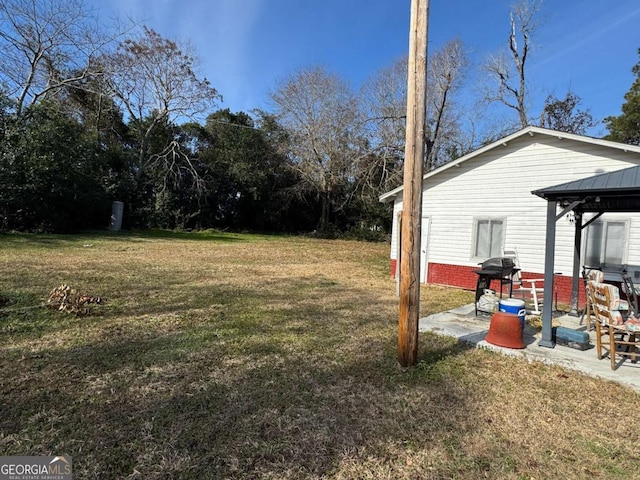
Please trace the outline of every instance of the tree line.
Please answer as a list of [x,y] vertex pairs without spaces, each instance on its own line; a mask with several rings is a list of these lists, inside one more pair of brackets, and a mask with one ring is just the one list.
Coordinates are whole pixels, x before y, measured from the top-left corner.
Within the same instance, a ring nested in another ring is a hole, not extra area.
[[[272,89],[272,111],[233,112],[220,108],[221,94],[197,72],[198,58],[189,46],[166,38],[151,28],[130,23],[103,24],[82,0],[0,0],[0,44],[5,53],[0,60],[0,231],[66,232],[107,226],[113,200],[124,202],[124,228],[206,229],[211,228],[281,232],[318,232],[323,235],[350,234],[374,239],[390,229],[391,214],[378,200],[379,195],[401,184],[406,100],[406,58],[379,70],[357,90],[333,72],[312,65],[295,72]],[[425,172],[518,128],[531,123],[581,134],[595,123],[588,112],[579,109],[580,98],[571,91],[562,100],[549,95],[537,121],[528,113],[526,67],[535,15],[541,4],[529,1],[514,7],[509,22],[510,38],[503,54],[488,58],[484,65],[487,79],[494,79],[472,109],[462,104],[461,96],[470,64],[463,43],[456,38],[429,55]],[[611,139],[638,144],[638,78],[626,98],[622,116],[606,119]],[[515,114],[498,125],[483,124],[483,107],[496,102]],[[632,69],[640,79],[640,63]]]

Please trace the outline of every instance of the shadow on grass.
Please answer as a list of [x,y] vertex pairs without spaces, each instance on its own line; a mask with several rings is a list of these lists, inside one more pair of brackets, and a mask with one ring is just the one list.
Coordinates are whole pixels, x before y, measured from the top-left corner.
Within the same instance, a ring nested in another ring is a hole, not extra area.
[[107,234],[111,237],[123,240],[130,239],[168,239],[179,240],[202,241],[209,241],[229,243],[232,242],[244,242],[249,240],[250,236],[241,234],[224,232],[215,230],[193,231],[189,232],[183,231],[176,231],[156,229],[138,230],[115,232],[110,232]]
[[[390,366],[392,358],[329,366],[317,359],[290,358],[271,366],[262,362],[221,375],[223,365],[200,358],[199,362],[181,366],[176,372],[142,373],[127,367],[127,374],[109,378],[105,383],[81,381],[74,385],[58,379],[58,387],[42,388],[32,397],[14,405],[3,405],[3,410],[10,414],[2,423],[4,435],[24,433],[34,444],[23,443],[19,449],[23,454],[34,453],[42,448],[52,451],[62,450],[73,455],[75,470],[84,478],[95,469],[102,478],[122,478],[137,471],[145,478],[285,478],[296,472],[293,478],[323,477],[336,470],[342,462],[355,459],[364,449],[369,457],[392,458],[398,445],[420,445],[450,436],[458,437],[466,428],[451,411],[469,411],[468,399],[463,389],[440,376],[433,380],[413,381]],[[56,358],[49,358],[55,369]]]
[[0,242],[11,248],[33,248],[34,246],[44,248],[59,248],[81,246],[92,242],[110,240],[139,242],[147,240],[182,240],[204,242],[220,242],[227,243],[252,241],[252,239],[265,238],[267,236],[257,236],[229,233],[212,230],[185,232],[152,229],[150,230],[138,230],[114,232],[106,230],[102,231],[94,231],[70,234],[36,234],[14,233],[0,233]]
[[[381,300],[364,288],[345,289],[339,296],[334,282],[299,277],[288,288],[306,290],[308,301],[277,307],[287,295],[286,288],[261,292],[235,291],[233,300],[250,294],[255,305],[270,301],[269,316],[264,311],[242,316],[235,310],[197,322],[181,321],[170,330],[118,325],[105,329],[103,339],[70,347],[53,347],[34,353],[28,346],[13,352],[0,369],[4,392],[0,424],[4,454],[36,454],[61,450],[72,455],[78,477],[122,478],[136,474],[142,478],[321,478],[361,460],[393,458],[401,449],[420,449],[432,442],[454,453],[464,432],[474,428],[473,419],[458,412],[473,412],[475,399],[456,370],[456,359],[466,348],[428,335],[421,337],[420,365],[404,374],[396,365],[394,330],[376,304]],[[340,308],[347,298],[357,299],[363,308],[355,320]],[[332,310],[314,302],[330,293],[336,300]]]

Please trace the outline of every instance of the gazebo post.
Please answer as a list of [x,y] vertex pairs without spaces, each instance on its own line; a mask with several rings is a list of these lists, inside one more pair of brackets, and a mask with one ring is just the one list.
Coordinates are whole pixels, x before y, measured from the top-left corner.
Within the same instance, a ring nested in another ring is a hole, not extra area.
[[574,254],[573,263],[572,282],[571,305],[571,309],[568,315],[578,316],[579,291],[580,285],[580,263],[581,257],[580,252],[582,240],[582,212],[580,211],[574,210],[574,223],[575,227],[574,242]]
[[548,200],[547,207],[546,238],[545,246],[544,293],[542,323],[542,335],[538,345],[545,347],[554,348],[555,346],[552,335],[553,290],[554,272],[555,243],[556,229],[556,208],[557,202],[553,200]]

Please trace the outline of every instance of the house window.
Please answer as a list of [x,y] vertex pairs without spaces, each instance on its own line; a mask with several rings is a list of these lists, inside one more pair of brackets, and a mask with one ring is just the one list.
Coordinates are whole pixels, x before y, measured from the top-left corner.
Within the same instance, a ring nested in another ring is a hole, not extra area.
[[596,221],[588,227],[584,260],[585,258],[585,265],[598,267],[604,264],[623,264],[627,247],[627,221]]
[[504,227],[505,223],[504,219],[488,219],[476,219],[474,226],[475,233],[474,237],[473,256],[484,259],[501,256],[504,243]]

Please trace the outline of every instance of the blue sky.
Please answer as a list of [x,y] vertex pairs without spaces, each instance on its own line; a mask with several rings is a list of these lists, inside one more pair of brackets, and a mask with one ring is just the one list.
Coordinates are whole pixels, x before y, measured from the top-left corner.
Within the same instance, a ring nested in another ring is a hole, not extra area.
[[[410,0],[90,0],[105,16],[115,12],[132,16],[169,38],[191,42],[201,60],[201,72],[225,98],[221,106],[236,111],[258,108],[269,109],[268,94],[279,81],[302,67],[321,65],[359,87],[364,80],[406,53],[408,46]],[[562,98],[569,89],[582,98],[582,108],[590,110],[597,119],[618,113],[633,79],[631,69],[640,59],[640,2],[636,0],[544,0],[538,18],[541,24],[535,34],[535,49],[531,55],[528,73],[532,98],[531,113],[538,113],[544,99],[550,93]],[[486,56],[507,45],[510,0],[430,0],[429,48],[437,48],[456,36],[461,38],[469,52],[472,62],[479,64]],[[607,131],[601,126],[589,133],[596,136],[604,135]]]

